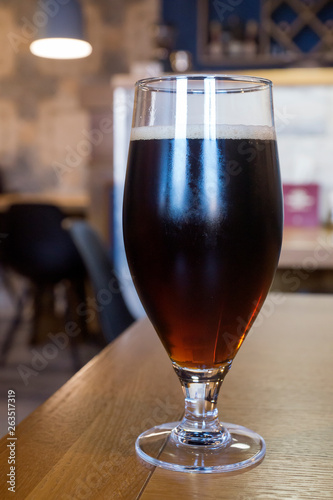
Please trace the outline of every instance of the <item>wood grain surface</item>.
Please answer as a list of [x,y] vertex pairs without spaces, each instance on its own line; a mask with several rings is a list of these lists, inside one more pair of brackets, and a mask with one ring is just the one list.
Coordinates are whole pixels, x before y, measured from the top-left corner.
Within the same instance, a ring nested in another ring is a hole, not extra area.
[[283,241],[279,265],[280,268],[300,268],[305,273],[310,273],[318,269],[333,269],[333,231],[324,227],[285,227],[283,233]]
[[134,447],[136,437],[141,431],[159,423],[179,419],[183,411],[183,399],[179,383],[156,335],[146,319],[133,326],[87,365],[47,401],[17,427],[16,494],[8,493],[6,482],[8,452],[6,436],[0,442],[0,498],[33,499],[140,499],[144,500],[193,499],[259,500],[290,499],[333,499],[333,296],[275,295],[269,296],[259,317],[238,355],[221,391],[219,409],[224,420],[247,426],[260,433],[266,439],[267,451],[265,459],[259,466],[249,471],[228,476],[221,474],[210,475],[179,473],[146,467],[136,457]]

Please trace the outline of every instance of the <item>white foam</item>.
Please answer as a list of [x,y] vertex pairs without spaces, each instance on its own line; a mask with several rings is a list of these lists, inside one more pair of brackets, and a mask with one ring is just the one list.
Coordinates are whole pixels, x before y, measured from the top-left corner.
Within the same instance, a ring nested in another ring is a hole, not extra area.
[[[276,140],[275,131],[274,127],[254,125],[216,125],[216,126],[213,132],[217,139],[249,139]],[[179,138],[175,136],[175,127],[171,126],[146,126],[142,127],[137,127],[132,129],[131,136],[131,141],[141,140],[164,139],[168,139]],[[186,138],[191,139],[201,139],[207,136],[206,134],[204,125],[187,125],[186,130]],[[213,138],[210,129],[208,138]]]

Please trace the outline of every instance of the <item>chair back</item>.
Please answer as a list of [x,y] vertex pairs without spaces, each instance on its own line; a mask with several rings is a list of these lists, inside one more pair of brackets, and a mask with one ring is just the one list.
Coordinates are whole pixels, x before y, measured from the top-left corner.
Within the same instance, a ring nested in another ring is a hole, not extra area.
[[118,279],[116,275],[108,252],[104,244],[99,236],[89,223],[82,221],[70,221],[66,226],[84,262],[94,290],[95,297],[97,304],[97,312],[103,335],[108,342],[112,341],[115,338],[124,330],[134,322],[134,318],[128,309],[121,292],[121,287]]
[[84,275],[85,269],[80,255],[69,234],[62,226],[62,222],[66,216],[58,207],[47,204],[33,204],[19,203],[11,205],[5,215],[5,231],[8,236],[2,242],[6,263],[16,271],[37,283],[56,283],[64,279],[73,279]]

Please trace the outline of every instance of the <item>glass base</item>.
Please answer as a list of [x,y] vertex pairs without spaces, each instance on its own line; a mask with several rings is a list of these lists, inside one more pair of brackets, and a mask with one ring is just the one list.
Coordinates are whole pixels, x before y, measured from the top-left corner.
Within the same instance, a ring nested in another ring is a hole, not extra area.
[[181,422],[173,422],[154,427],[141,434],[137,439],[135,447],[140,458],[152,465],[179,472],[214,473],[229,473],[252,467],[259,464],[263,460],[266,450],[265,442],[260,435],[244,427],[228,423],[223,423],[224,438],[219,445],[207,445],[185,444],[181,443],[173,431]]

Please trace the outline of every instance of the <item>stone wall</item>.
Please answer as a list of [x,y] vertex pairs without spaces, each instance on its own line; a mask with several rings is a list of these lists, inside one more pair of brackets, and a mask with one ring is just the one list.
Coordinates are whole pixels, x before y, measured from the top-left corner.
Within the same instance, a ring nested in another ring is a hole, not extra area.
[[[0,53],[0,168],[3,173],[6,190],[33,192],[81,192],[86,190],[89,171],[95,152],[98,157],[104,156],[104,162],[112,152],[110,136],[112,128],[109,121],[112,117],[109,84],[111,75],[130,71],[132,65],[138,61],[151,60],[153,56],[152,25],[159,20],[159,0],[82,0],[89,40],[93,46],[93,55],[81,60],[63,61],[37,58],[30,53],[29,44],[33,39],[38,23],[44,21],[46,14],[40,5],[58,0],[0,0],[0,42],[2,49]],[[92,129],[96,133],[90,138]]]

